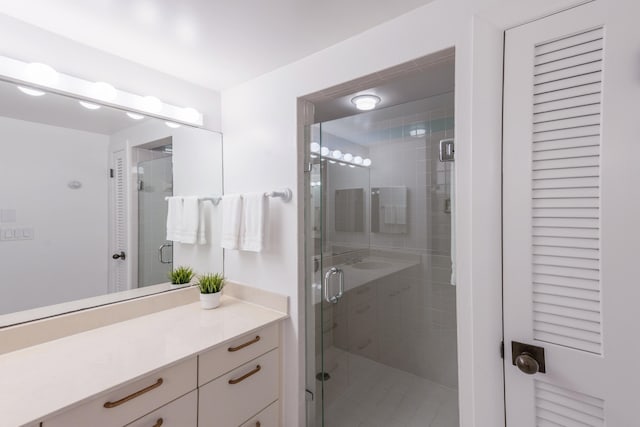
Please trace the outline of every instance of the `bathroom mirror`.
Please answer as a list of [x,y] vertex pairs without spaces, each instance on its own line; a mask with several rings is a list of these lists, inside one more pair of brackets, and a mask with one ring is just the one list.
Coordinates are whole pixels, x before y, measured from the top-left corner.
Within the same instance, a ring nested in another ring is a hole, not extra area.
[[222,137],[219,133],[172,123],[51,93],[24,92],[11,83],[0,82],[0,138],[2,149],[0,156],[0,263],[2,270],[0,285],[0,327],[169,290],[168,273],[173,266],[190,265],[197,273],[222,272],[222,250],[219,244],[219,219],[212,202],[199,202],[200,227],[204,239],[196,244],[166,241],[167,196],[212,197],[222,195]]
[[334,205],[335,213],[335,230],[341,232],[364,232],[364,188],[352,188],[350,189],[343,189],[335,190],[335,201]]
[[371,232],[376,233],[401,234],[407,233],[408,222],[407,219],[407,187],[398,186],[400,187],[371,187]]

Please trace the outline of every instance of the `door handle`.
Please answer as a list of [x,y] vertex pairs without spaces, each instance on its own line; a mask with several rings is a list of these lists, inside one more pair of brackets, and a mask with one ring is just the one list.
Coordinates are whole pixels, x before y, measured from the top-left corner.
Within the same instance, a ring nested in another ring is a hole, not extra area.
[[163,264],[171,264],[172,261],[171,260],[167,261],[164,260],[163,255],[163,249],[166,247],[172,247],[174,246],[170,243],[165,243],[160,246],[158,250],[159,254],[159,262]]
[[512,341],[512,364],[517,366],[520,371],[526,374],[531,375],[538,373],[546,373],[545,357],[544,352],[544,348],[538,346],[530,345],[518,342]]
[[126,255],[124,251],[122,251],[119,253],[113,254],[112,257],[114,260],[118,260],[119,259],[123,261],[126,259]]
[[[331,267],[325,275],[324,280],[324,297],[327,302],[335,304],[341,299],[344,293],[344,272],[336,267]],[[329,286],[331,277],[336,273],[339,277],[339,288],[338,293],[332,296],[329,295]]]

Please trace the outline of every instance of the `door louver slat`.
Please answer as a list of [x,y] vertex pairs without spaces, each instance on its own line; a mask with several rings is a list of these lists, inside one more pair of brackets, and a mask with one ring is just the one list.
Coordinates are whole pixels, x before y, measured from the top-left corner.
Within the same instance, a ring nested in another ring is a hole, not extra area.
[[[602,353],[600,283],[600,142],[603,29],[599,28],[538,45],[535,50],[532,151],[532,244],[534,339],[598,354]],[[602,405],[585,407],[583,401],[550,385],[543,386],[536,382],[537,414],[540,420],[539,425],[590,426],[602,425]],[[553,393],[559,393],[562,398],[555,399],[551,397]]]

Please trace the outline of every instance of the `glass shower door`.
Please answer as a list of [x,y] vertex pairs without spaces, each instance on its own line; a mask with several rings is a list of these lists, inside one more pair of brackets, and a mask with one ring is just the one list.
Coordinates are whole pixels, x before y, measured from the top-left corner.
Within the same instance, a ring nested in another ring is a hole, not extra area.
[[172,157],[165,157],[156,159],[138,162],[138,287],[147,286],[167,282],[169,273],[173,264],[173,252],[172,242],[165,240],[166,234],[166,224],[168,205],[164,197],[173,196],[173,184]]

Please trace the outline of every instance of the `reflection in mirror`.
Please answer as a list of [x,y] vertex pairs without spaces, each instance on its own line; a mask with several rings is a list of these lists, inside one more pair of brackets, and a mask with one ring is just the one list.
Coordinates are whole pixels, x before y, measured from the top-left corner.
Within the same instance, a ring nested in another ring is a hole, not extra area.
[[407,233],[407,187],[373,187],[371,190],[371,232],[378,233],[401,234]]
[[343,232],[364,232],[364,189],[360,188],[352,188],[350,189],[341,189],[335,190],[335,230]]
[[2,139],[2,154],[0,158],[0,260],[3,278],[0,282],[0,327],[169,289],[167,275],[173,265],[189,265],[198,273],[222,271],[222,251],[219,244],[219,222],[212,203],[198,203],[198,231],[203,237],[195,244],[166,241],[167,196],[209,197],[222,195],[222,138],[220,134],[186,126],[169,125],[163,121],[95,104],[80,103],[76,99],[49,93],[42,96],[27,96],[10,83],[0,82],[0,135]]

